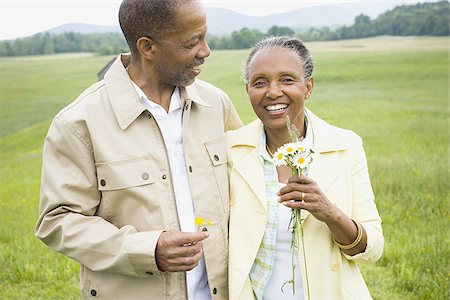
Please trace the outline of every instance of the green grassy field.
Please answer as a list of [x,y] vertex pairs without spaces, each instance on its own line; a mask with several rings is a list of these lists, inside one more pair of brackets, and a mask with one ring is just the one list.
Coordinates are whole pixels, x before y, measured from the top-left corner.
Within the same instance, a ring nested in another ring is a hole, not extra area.
[[[377,204],[384,223],[385,249],[383,257],[377,265],[360,267],[375,299],[449,299],[450,258],[449,225],[450,200],[449,193],[449,65],[448,38],[385,38],[381,38],[328,43],[310,43],[316,64],[315,89],[307,106],[324,119],[338,126],[354,130],[363,137]],[[51,120],[58,110],[71,101],[85,88],[96,81],[96,73],[111,58],[77,54],[56,55],[56,56],[0,58],[0,179],[0,299],[79,299],[77,263],[49,249],[34,237],[34,226],[38,216],[39,187],[42,143]],[[242,65],[248,52],[244,51],[217,51],[207,60],[201,78],[219,86],[231,96],[245,124],[254,119],[241,78]]]

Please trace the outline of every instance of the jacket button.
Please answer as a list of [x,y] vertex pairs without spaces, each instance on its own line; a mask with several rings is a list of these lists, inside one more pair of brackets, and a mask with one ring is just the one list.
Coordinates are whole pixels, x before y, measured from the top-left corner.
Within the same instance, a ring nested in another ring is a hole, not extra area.
[[106,185],[106,181],[103,179],[101,179],[100,182],[101,186],[105,186]]
[[203,231],[205,232],[209,230],[205,227],[203,227],[202,230]]
[[162,175],[162,179],[164,180],[168,177],[166,175]]
[[92,296],[96,296],[97,294],[96,290],[91,290],[90,292]]
[[188,110],[189,106],[189,104],[186,104],[185,106],[185,110]]
[[339,264],[335,263],[331,266],[331,270],[333,271],[337,271],[338,269],[338,265]]
[[149,112],[147,116],[149,117],[147,118],[152,118],[152,116]]
[[143,180],[148,180],[149,178],[149,174],[147,173],[143,173],[141,177],[142,177]]
[[213,288],[213,294],[217,294],[217,288]]
[[213,157],[215,161],[218,161],[219,160],[219,156],[218,155],[214,155]]
[[193,171],[192,166],[189,166],[188,170],[189,168],[189,172],[193,173],[192,172],[192,169]]

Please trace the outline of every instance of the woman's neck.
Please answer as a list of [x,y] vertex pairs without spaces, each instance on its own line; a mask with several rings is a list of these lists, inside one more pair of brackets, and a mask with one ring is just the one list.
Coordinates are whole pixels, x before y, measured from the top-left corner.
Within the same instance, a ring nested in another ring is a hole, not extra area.
[[[271,153],[274,153],[278,148],[287,143],[291,142],[291,138],[288,131],[286,127],[279,129],[273,129],[264,127],[265,132],[266,136],[266,144]],[[304,137],[306,129],[303,121],[302,126],[296,126],[299,132],[301,137]]]

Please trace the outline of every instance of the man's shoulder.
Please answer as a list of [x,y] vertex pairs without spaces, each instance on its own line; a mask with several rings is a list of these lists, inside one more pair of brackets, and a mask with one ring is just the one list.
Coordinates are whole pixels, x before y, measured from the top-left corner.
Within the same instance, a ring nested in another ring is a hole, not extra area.
[[210,83],[203,80],[197,79],[196,79],[192,85],[188,87],[190,87],[214,92],[224,93],[221,89],[214,85]]
[[64,116],[67,117],[70,115],[77,115],[90,110],[96,109],[106,94],[105,84],[103,80],[95,83],[90,86],[85,90],[73,101],[60,110],[56,117],[60,118]]
[[187,87],[186,88],[187,93],[191,96],[198,96],[203,98],[205,100],[209,100],[204,98],[216,98],[216,97],[220,98],[224,98],[228,99],[228,97],[226,93],[221,89],[214,85],[208,82],[198,79],[196,79],[193,84]]

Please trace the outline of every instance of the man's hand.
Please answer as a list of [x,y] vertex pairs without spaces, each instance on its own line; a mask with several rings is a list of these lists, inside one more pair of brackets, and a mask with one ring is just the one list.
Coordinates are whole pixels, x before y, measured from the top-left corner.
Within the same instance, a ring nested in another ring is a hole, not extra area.
[[201,241],[208,237],[208,233],[204,232],[196,232],[192,233],[177,231],[179,230],[170,230],[162,233],[158,240],[155,253],[155,257],[158,268],[160,271],[179,272],[192,270],[193,268],[197,266],[202,254],[202,247],[203,245]]

